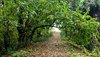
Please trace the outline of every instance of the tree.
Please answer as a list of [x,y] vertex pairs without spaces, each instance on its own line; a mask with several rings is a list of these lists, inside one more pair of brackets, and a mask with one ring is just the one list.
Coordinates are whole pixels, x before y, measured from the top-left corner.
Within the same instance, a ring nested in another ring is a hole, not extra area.
[[[64,31],[67,36],[66,37],[70,38],[72,41],[78,44],[80,43],[81,45],[86,46],[90,45],[90,41],[88,44],[88,40],[92,40],[91,39],[94,35],[97,36],[97,32],[99,32],[95,29],[98,24],[99,24],[98,22],[94,22],[92,18],[88,15],[87,16],[88,12],[87,10],[83,15],[81,14],[82,12],[79,8],[81,4],[78,0],[73,1],[77,4],[75,4],[76,7],[74,11],[73,11],[72,7],[73,8],[71,3],[69,3],[69,0],[2,0],[2,3],[0,7],[0,37],[0,44],[3,44],[0,47],[1,50],[5,50],[4,49],[7,51],[13,49],[20,48],[18,47],[23,47],[27,45],[27,43],[31,43],[32,39],[33,41],[34,36],[40,35],[44,35],[45,33],[45,32],[49,31],[50,28],[54,26],[55,23],[58,27],[60,27],[62,31]],[[88,22],[86,19],[87,17],[91,19]],[[84,33],[88,33],[89,35],[88,37],[87,34],[81,34]],[[79,42],[76,41],[79,40]],[[73,36],[76,35],[78,36]],[[86,43],[85,41],[86,39]],[[93,29],[90,29],[91,28]],[[44,34],[41,34],[42,33]],[[84,38],[81,38],[82,37]]]
[[[62,11],[65,11],[65,13],[68,12],[64,10],[69,10],[66,7],[66,5],[67,1],[63,0],[65,1],[53,0],[55,1],[49,0],[25,0],[27,1],[21,0],[3,0],[3,2],[1,3],[3,3],[1,7],[3,9],[0,9],[1,11],[1,18],[0,16],[2,23],[3,21],[2,26],[5,27],[4,31],[1,32],[4,32],[4,38],[3,36],[4,41],[3,42],[5,43],[2,43],[6,46],[5,49],[7,50],[9,49],[9,45],[12,48],[11,46],[14,45],[16,45],[16,47],[18,43],[18,48],[19,47],[23,47],[26,46],[28,42],[31,42],[33,37],[36,34],[34,34],[38,29],[43,28],[48,28],[53,26],[55,22],[59,21],[60,19],[60,18],[64,17],[64,15]],[[16,44],[11,42],[15,41],[16,43]],[[41,29],[44,30],[45,32],[45,29]],[[16,38],[13,38],[14,37]]]

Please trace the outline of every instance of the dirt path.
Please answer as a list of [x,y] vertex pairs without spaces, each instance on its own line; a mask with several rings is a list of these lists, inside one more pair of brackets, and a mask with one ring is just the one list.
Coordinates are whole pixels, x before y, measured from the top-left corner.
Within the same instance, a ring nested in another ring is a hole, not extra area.
[[[53,36],[48,39],[49,40],[44,42],[40,42],[34,43],[34,44],[27,47],[21,49],[14,53],[10,56],[9,56],[8,55],[3,57],[7,57],[76,57],[78,56],[74,56],[80,53],[80,50],[79,50],[75,48],[72,48],[74,47],[66,43],[62,43],[61,41],[60,34],[59,32],[53,32]],[[79,56],[81,57],[81,55]]]
[[66,57],[67,55],[65,51],[64,52],[64,47],[60,45],[62,45],[60,38],[60,33],[56,32],[54,32],[52,37],[50,37],[48,41],[42,44],[39,48],[35,49],[34,54],[33,52],[33,57]]

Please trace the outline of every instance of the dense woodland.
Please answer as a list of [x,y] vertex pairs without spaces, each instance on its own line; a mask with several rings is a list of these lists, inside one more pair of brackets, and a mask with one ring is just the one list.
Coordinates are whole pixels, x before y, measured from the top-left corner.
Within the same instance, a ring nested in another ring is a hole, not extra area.
[[62,41],[69,41],[73,42],[73,43],[78,45],[83,48],[84,48],[90,52],[91,52],[96,49],[99,53],[100,51],[100,16],[100,7],[99,0],[0,0],[0,56],[8,53],[12,51],[15,51],[21,48],[23,48],[34,43],[38,42],[45,41],[50,37],[52,33],[51,34],[52,27],[56,27],[60,29],[61,31],[61,35]]

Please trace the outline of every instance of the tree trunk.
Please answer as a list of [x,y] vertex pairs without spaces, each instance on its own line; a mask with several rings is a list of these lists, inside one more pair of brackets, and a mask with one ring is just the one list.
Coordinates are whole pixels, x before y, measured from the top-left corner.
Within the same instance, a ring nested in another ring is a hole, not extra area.
[[4,35],[4,43],[5,51],[7,51],[7,50],[10,46],[10,36],[9,31],[10,33],[9,28],[9,21],[5,21],[5,25],[4,23],[5,29],[6,27],[3,37]]

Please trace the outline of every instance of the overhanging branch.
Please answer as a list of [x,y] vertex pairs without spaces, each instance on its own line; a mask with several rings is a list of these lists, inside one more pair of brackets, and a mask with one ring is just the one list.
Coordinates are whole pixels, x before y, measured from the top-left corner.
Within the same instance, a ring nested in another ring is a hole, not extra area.
[[48,24],[44,25],[41,25],[34,28],[33,29],[31,33],[28,38],[30,38],[31,41],[32,39],[32,37],[37,29],[39,28],[48,27],[55,27],[53,25],[57,19],[55,18],[51,24],[47,25]]

